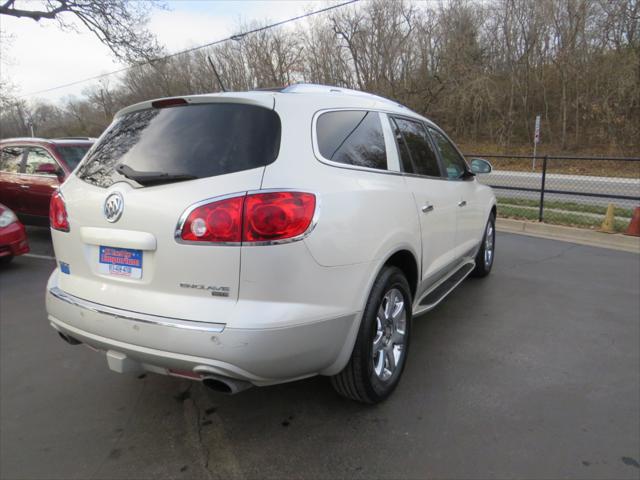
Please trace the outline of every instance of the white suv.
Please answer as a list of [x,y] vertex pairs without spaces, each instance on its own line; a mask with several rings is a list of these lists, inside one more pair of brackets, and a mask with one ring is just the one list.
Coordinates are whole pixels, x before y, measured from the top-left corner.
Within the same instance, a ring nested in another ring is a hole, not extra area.
[[83,343],[106,353],[109,368],[121,372],[154,372],[198,380],[215,390],[234,393],[252,385],[270,385],[317,375],[330,376],[338,393],[359,401],[375,404],[395,389],[407,360],[412,317],[434,307],[469,274],[488,275],[494,259],[495,196],[475,179],[474,173],[489,173],[491,166],[479,158],[468,167],[458,149],[435,123],[392,101],[364,93],[315,85],[296,85],[279,90],[202,95],[145,102],[123,109],[51,201],[51,225],[57,265],[48,282],[46,299],[49,322],[69,344]]

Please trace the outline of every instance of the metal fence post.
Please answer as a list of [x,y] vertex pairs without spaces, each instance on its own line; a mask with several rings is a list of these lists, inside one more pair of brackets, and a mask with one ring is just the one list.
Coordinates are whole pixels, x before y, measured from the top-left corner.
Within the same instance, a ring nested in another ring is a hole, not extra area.
[[540,193],[539,218],[539,222],[543,222],[544,214],[544,198],[546,178],[547,165],[548,159],[548,155],[545,155],[543,158],[542,175]]

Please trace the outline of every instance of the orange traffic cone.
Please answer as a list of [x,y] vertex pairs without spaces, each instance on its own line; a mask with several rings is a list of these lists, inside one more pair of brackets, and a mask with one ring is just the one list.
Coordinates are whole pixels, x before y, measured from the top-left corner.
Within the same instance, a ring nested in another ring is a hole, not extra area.
[[640,207],[636,207],[633,214],[631,221],[624,235],[636,236],[640,237]]
[[607,233],[615,233],[615,226],[614,228],[615,220],[615,207],[611,202],[608,206],[606,213],[605,218],[599,230],[600,232]]

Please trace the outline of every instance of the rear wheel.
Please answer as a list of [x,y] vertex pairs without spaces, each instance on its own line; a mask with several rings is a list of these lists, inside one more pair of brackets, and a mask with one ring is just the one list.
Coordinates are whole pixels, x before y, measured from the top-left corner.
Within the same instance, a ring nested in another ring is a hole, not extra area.
[[375,281],[366,305],[356,341],[349,363],[341,372],[331,378],[332,384],[340,395],[358,401],[372,404],[382,401],[391,394],[396,387],[402,374],[408,352],[412,316],[411,307],[411,295],[409,285],[402,271],[396,267],[386,266],[381,272]]
[[474,269],[472,275],[476,277],[485,277],[490,273],[493,265],[495,253],[495,214],[491,213],[486,226],[482,243],[475,260],[476,264]]
[[9,256],[0,257],[0,265],[5,265],[10,263],[13,259],[13,255],[9,255]]

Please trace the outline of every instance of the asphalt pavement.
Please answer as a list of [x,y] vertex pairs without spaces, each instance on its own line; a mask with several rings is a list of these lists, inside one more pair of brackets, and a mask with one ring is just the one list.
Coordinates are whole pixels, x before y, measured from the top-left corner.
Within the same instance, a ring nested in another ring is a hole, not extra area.
[[[336,396],[325,377],[266,388],[254,388],[233,397],[217,394],[196,383],[150,374],[141,378],[109,372],[103,355],[84,347],[65,344],[47,324],[44,303],[45,282],[55,263],[43,257],[22,257],[0,271],[0,477],[4,479],[76,479],[357,478],[515,478],[636,479],[640,477],[640,255],[504,233],[498,233],[495,270],[486,280],[469,279],[434,311],[415,319],[410,355],[402,382],[392,397],[379,406],[363,406]],[[30,233],[35,255],[48,252],[47,231]]]

